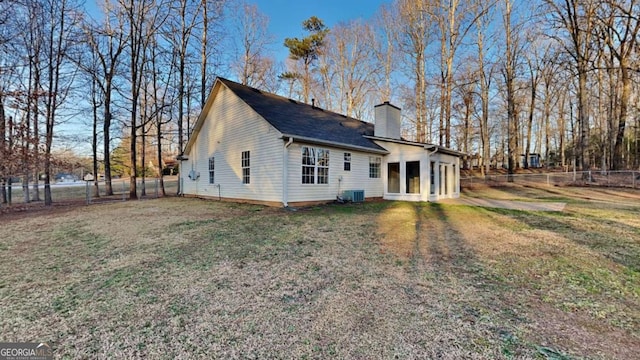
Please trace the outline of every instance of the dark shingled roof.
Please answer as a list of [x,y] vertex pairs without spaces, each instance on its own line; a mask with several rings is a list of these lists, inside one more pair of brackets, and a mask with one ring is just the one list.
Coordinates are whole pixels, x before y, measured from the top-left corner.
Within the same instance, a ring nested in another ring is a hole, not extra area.
[[253,88],[222,78],[217,78],[263,118],[284,135],[288,136],[305,138],[327,143],[371,150],[378,152],[386,152],[386,150],[362,135],[374,136],[374,124],[355,119],[293,100]]

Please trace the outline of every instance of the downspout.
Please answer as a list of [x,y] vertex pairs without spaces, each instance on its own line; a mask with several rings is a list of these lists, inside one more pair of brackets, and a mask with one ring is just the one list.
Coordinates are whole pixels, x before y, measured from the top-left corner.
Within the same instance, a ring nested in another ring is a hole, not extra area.
[[[428,154],[429,160],[430,158],[430,157],[438,151],[438,146],[435,145],[433,146],[434,150],[429,153]],[[427,150],[430,148],[426,147],[425,146],[425,150]]]
[[185,192],[184,191],[184,163],[186,160],[183,154],[182,154],[175,157],[177,158],[175,159],[179,161],[179,172],[178,183],[179,181],[177,196],[184,196]]
[[294,139],[291,137],[289,137],[283,148],[283,163],[282,186],[282,202],[284,207],[287,208],[288,206],[288,180],[287,182],[288,176],[288,147],[293,143]]
[[[428,153],[429,169],[430,172],[436,168],[439,170],[440,165],[439,162],[435,164],[434,169],[431,169],[430,163],[431,161],[431,156],[438,152],[439,148],[437,145],[433,145],[433,150]],[[439,198],[439,175],[437,178],[434,174],[433,178],[434,180],[434,184],[429,184],[434,186],[434,195],[438,200]],[[429,198],[431,195],[431,187],[429,187]],[[427,147],[425,147],[425,150],[429,151]],[[438,187],[435,187],[437,183]],[[430,175],[429,180],[431,177]]]
[[460,196],[460,158],[456,156],[456,168],[454,173],[454,177],[455,195]]

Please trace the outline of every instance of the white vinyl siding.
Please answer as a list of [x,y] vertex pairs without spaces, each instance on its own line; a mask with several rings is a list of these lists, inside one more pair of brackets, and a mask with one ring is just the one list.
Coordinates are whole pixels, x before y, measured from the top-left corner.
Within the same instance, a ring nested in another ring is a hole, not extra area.
[[[350,151],[351,157],[351,171],[345,171],[342,159],[344,149],[322,146],[322,149],[328,150],[330,157],[328,165],[328,183],[320,186],[311,186],[301,182],[303,147],[316,148],[320,146],[294,142],[288,149],[288,174],[287,178],[288,188],[288,202],[321,201],[330,201],[335,200],[337,195],[346,190],[365,190],[365,198],[383,197],[383,179],[369,179],[369,159],[370,153],[355,151]],[[338,157],[336,162],[336,153]]]
[[[282,201],[282,176],[283,142],[281,134],[221,83],[219,90],[189,154],[184,154],[190,159],[182,163],[183,192],[187,194],[216,197],[242,199],[275,202]],[[215,154],[215,185],[209,184],[208,179],[203,176],[197,181],[192,181],[186,176],[192,168],[203,174],[208,173],[208,158]],[[242,152],[250,151],[250,184],[243,184]]]

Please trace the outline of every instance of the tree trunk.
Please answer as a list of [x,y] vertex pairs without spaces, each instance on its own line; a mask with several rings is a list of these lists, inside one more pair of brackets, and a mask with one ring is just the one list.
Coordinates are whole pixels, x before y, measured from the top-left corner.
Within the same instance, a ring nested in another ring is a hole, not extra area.
[[52,197],[50,184],[51,176],[51,153],[53,141],[54,128],[56,117],[56,111],[59,105],[59,101],[60,71],[66,56],[65,49],[65,36],[68,29],[65,22],[68,9],[66,1],[62,1],[58,10],[60,14],[52,14],[52,16],[59,15],[59,19],[52,19],[51,27],[49,37],[49,46],[47,55],[49,60],[47,77],[48,83],[48,92],[46,96],[45,137],[45,156],[44,160],[45,180],[45,206],[52,206]]
[[9,176],[7,182],[7,194],[6,196],[8,205],[12,205],[12,185],[13,183],[12,178],[13,177]]
[[578,155],[579,161],[577,161],[580,165],[583,172],[583,179],[588,179],[588,173],[585,172],[590,168],[588,148],[589,130],[589,124],[587,110],[587,73],[586,68],[578,70],[578,78],[579,85],[578,92],[578,98],[579,102],[578,107],[578,125],[580,133],[579,140],[579,151]]
[[505,5],[505,17],[506,58],[504,73],[507,93],[507,119],[508,123],[507,127],[508,131],[508,182],[514,182],[513,175],[516,167],[517,137],[518,128],[517,123],[517,117],[515,105],[514,70],[514,51],[512,42],[511,19],[511,0],[506,0]]
[[98,115],[97,111],[99,106],[96,100],[97,92],[95,81],[96,82],[95,76],[92,80],[93,90],[93,100],[92,113],[93,117],[92,128],[92,170],[94,179],[93,182],[93,196],[97,198],[100,196],[99,189],[98,161],[97,159],[98,145],[98,136],[97,132],[98,124]]
[[6,183],[6,179],[4,178],[0,178],[0,202],[3,204],[7,204],[8,201]]
[[0,155],[2,156],[0,159],[0,194],[1,198],[0,200],[3,204],[7,202],[6,185],[6,169],[5,162],[7,158],[8,151],[6,148],[6,141],[7,137],[6,132],[6,124],[4,106],[4,101],[3,96],[1,91],[0,94]]
[[477,42],[478,50],[478,65],[481,107],[480,124],[480,135],[482,147],[482,162],[481,171],[483,176],[485,176],[489,173],[491,161],[490,156],[489,119],[489,82],[488,77],[485,71],[484,44],[484,32],[486,28],[486,18],[480,16],[478,26]]
[[142,150],[141,157],[142,169],[141,190],[141,197],[144,197],[143,198],[147,196],[146,191],[146,175],[147,177],[146,171],[147,171],[145,162],[146,160],[146,154],[145,156],[146,151],[145,146],[146,148],[146,136],[143,129],[142,138]]
[[463,153],[467,154],[466,159],[463,166],[467,169],[471,168],[470,160],[468,155],[470,146],[469,145],[470,137],[471,139],[470,133],[471,125],[470,127],[471,119],[471,95],[465,97],[464,101],[465,101],[464,127],[463,140]]
[[27,110],[27,113],[25,117],[26,123],[21,126],[22,138],[22,175],[22,189],[23,193],[24,203],[30,203],[29,180],[29,155],[28,157],[30,139],[29,132],[30,126],[29,121],[30,115]]
[[529,113],[528,115],[525,144],[525,155],[523,164],[525,169],[529,169],[529,160],[531,144],[533,122],[536,102],[537,94],[537,84],[536,75],[534,75],[532,70],[531,75],[531,87]]
[[[202,0],[203,14],[203,30],[202,34],[201,63],[201,85],[200,93],[201,97],[201,109],[204,109],[206,99],[207,95],[206,91],[207,69],[207,46],[208,24],[208,11],[207,0]],[[163,190],[164,193],[164,187]]]
[[[161,125],[158,119],[157,124],[157,158],[159,171],[158,172],[160,183],[160,190],[163,197],[166,196],[164,185],[163,175],[162,156],[162,147],[161,142],[162,138],[161,131]],[[161,116],[157,114],[159,120],[161,118]]]
[[630,100],[632,89],[631,79],[629,74],[628,65],[623,61],[620,65],[620,71],[622,86],[622,91],[620,99],[620,112],[617,127],[615,134],[616,134],[613,159],[614,160],[613,167],[614,170],[622,170],[624,167],[624,136],[626,125],[626,119],[628,115],[628,105]]
[[22,189],[23,193],[24,203],[30,203],[31,199],[30,200],[29,182],[28,177],[29,179],[29,174],[28,169],[23,176],[22,179]]
[[550,75],[549,74],[545,81],[545,94],[543,115],[544,133],[544,139],[545,151],[544,155],[545,167],[547,168],[549,167],[550,149],[551,143],[550,138],[551,130],[550,125],[551,103],[550,78],[549,80]]
[[113,195],[111,168],[110,134],[111,118],[111,113],[110,109],[111,101],[111,94],[112,80],[111,76],[107,76],[105,80],[106,84],[105,85],[104,113],[103,132],[103,149],[104,165],[105,187],[105,195],[109,196]]
[[445,146],[445,119],[446,115],[445,112],[446,104],[445,106],[446,96],[446,73],[445,75],[446,63],[445,59],[446,53],[446,37],[444,29],[441,29],[441,56],[440,63],[441,61],[440,78],[441,83],[440,86],[440,100],[439,123],[439,137],[438,142],[439,146]]
[[611,56],[607,65],[607,71],[609,86],[609,99],[607,107],[607,145],[609,157],[608,158],[608,162],[613,170],[615,160],[614,160],[616,137],[617,133],[615,129],[616,110],[617,86],[618,82],[615,80],[613,65],[613,56]]
[[[34,72],[34,78],[33,85],[36,90],[32,104],[33,122],[33,159],[34,165],[33,201],[41,201],[39,184],[41,167],[40,162],[40,144],[39,121],[39,109],[38,105],[39,99],[42,94],[37,90],[41,88],[41,64],[34,59],[38,58],[35,55],[32,64]],[[38,44],[37,50],[34,49],[35,54],[40,54],[40,44]]]
[[423,54],[417,51],[416,56],[415,70],[416,78],[415,92],[416,108],[416,138],[417,142],[426,142],[425,120],[425,116],[424,111],[422,100],[424,96],[423,87],[424,89],[424,85]]
[[[564,93],[560,97],[560,115],[558,118],[558,124],[559,132],[558,130],[560,153],[560,161],[564,170],[567,165],[567,159],[565,151],[565,132],[567,124],[564,117],[565,113],[564,108],[567,95],[568,94]],[[569,104],[570,108],[572,106],[570,100]]]
[[445,109],[445,147],[450,148],[451,146],[451,100],[453,88],[453,74],[452,76],[453,68],[453,51],[450,47],[450,55],[447,59],[447,76],[445,90],[445,103],[444,101]]

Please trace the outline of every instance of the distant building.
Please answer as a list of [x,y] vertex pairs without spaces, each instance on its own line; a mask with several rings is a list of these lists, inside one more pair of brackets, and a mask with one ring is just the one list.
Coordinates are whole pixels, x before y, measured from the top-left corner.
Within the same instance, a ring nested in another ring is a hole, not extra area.
[[[542,162],[541,155],[537,153],[531,153],[529,154],[528,163],[528,167],[531,168],[541,168],[542,166]],[[525,154],[521,154],[520,159],[520,164],[519,164],[521,168],[524,168],[524,165],[526,156]]]

